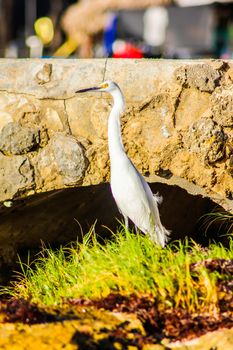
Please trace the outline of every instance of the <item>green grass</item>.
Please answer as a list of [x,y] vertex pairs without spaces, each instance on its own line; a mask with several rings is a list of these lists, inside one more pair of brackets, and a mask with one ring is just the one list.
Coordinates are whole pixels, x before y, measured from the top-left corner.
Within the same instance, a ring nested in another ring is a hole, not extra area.
[[[215,271],[210,273],[201,263],[197,270],[191,268],[192,264],[202,260],[219,258],[224,259],[233,259],[233,240],[230,240],[230,248],[225,248],[220,244],[212,244],[207,250],[192,242],[178,242],[167,245],[164,249],[153,244],[147,236],[139,234],[135,235],[123,229],[110,240],[106,241],[104,245],[98,242],[93,229],[86,235],[82,243],[76,243],[70,248],[62,247],[55,251],[46,247],[31,267],[21,263],[22,272],[7,290],[9,294],[15,297],[31,298],[34,303],[49,305],[58,305],[66,298],[99,298],[107,296],[110,292],[116,292],[128,295],[134,293],[142,295],[153,295],[157,300],[161,308],[170,307],[181,307],[193,312],[200,310],[208,311],[217,309],[219,300],[217,284],[218,279],[230,279],[227,275],[221,276]],[[6,288],[2,289],[6,293]]]
[[223,232],[225,233],[225,236],[229,235],[233,233],[233,214],[225,211],[222,212],[218,210],[203,215],[201,219],[203,220],[202,226],[206,233],[209,229],[212,229],[216,223],[216,227],[218,227],[218,233]]

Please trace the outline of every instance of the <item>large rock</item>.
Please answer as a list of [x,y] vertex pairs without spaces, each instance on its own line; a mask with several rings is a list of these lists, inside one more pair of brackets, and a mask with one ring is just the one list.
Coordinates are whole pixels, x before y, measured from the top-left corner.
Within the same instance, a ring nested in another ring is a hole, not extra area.
[[0,192],[1,190],[1,200],[4,201],[17,197],[24,197],[27,192],[34,188],[34,172],[28,157],[23,155],[14,157],[6,157],[0,153],[0,169],[1,187]]
[[84,154],[84,150],[80,143],[78,143],[76,139],[71,136],[58,133],[55,133],[51,138],[47,145],[41,150],[35,158],[36,180],[37,188],[41,188],[43,192],[48,188],[50,190],[53,188],[63,188],[63,186],[74,186],[79,184],[83,177],[87,166],[87,161]]
[[0,133],[0,150],[7,155],[18,155],[27,153],[32,150],[39,145],[39,133],[36,128],[32,129],[33,128],[24,127],[19,124],[15,122],[10,122],[5,125],[2,129]]
[[[63,229],[67,229],[75,216],[82,226],[85,222],[89,227],[101,211],[103,220],[99,222],[105,224],[114,219],[117,210],[114,206],[108,187],[102,187],[109,179],[109,160],[107,142],[107,123],[112,101],[109,95],[92,93],[76,95],[75,90],[90,87],[106,79],[115,80],[121,87],[127,101],[127,108],[122,119],[122,133],[126,150],[135,165],[151,184],[154,190],[159,189],[165,197],[161,208],[162,218],[168,228],[180,235],[181,230],[193,233],[196,229],[195,222],[215,205],[219,205],[227,211],[233,212],[233,111],[232,107],[233,95],[233,66],[231,62],[214,61],[124,60],[51,60],[0,60],[0,247],[3,253],[8,251],[6,246],[31,246],[34,236],[36,245],[40,239],[56,240],[64,235]],[[71,187],[79,187],[72,195],[73,201],[68,200],[69,192],[63,193]],[[51,199],[58,198],[56,210],[56,201],[53,202],[53,213],[47,206]],[[31,217],[35,220],[30,225],[30,234],[25,219]],[[74,238],[76,233],[67,234],[67,239]],[[193,210],[191,219],[190,207],[198,209]],[[65,210],[62,204],[63,199],[66,204]],[[7,237],[14,237],[14,243]],[[159,188],[153,183],[160,183]]]

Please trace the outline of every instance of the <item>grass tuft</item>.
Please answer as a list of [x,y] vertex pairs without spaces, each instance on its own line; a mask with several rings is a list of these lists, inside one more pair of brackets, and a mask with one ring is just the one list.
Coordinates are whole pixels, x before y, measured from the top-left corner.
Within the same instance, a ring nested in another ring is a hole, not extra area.
[[218,233],[224,232],[224,236],[231,236],[233,232],[233,214],[225,211],[221,211],[217,210],[206,214],[202,216],[202,222],[203,220],[202,226],[205,232],[206,233],[216,225],[217,228],[218,226]]
[[209,259],[233,259],[233,240],[230,240],[230,247],[226,248],[219,244],[212,244],[208,249],[204,249],[195,243],[185,240],[182,244],[180,241],[168,245],[163,249],[152,242],[147,236],[139,234],[135,235],[123,228],[116,233],[111,241],[107,241],[103,244],[99,243],[93,229],[85,236],[82,243],[76,243],[70,248],[61,247],[55,251],[49,248],[44,248],[37,260],[33,263],[33,267],[21,262],[21,273],[10,287],[3,288],[2,292],[7,293],[15,297],[30,299],[38,304],[55,305],[62,303],[65,298],[89,298],[93,299],[105,297],[110,293],[115,292],[127,295],[133,294],[154,296],[158,302],[161,308],[174,307],[180,307],[191,312],[202,311],[217,311],[220,299],[220,294],[218,288],[218,281],[228,280],[232,277],[227,273],[220,275],[218,270],[211,270],[201,263]]

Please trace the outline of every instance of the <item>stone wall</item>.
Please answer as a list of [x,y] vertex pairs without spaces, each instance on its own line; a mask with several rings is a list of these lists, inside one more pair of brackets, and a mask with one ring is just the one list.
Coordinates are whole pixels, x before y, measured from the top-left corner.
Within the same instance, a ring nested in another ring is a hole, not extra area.
[[[152,183],[157,182],[182,188],[192,195],[200,195],[208,198],[228,211],[233,213],[233,63],[213,60],[202,61],[144,60],[52,60],[24,60],[0,60],[0,216],[0,247],[10,237],[15,237],[19,234],[16,228],[12,231],[12,221],[20,203],[33,203],[39,197],[45,199],[56,191],[72,187],[100,186],[109,181],[109,162],[107,142],[107,127],[108,115],[111,108],[111,99],[108,95],[90,93],[76,95],[75,90],[93,86],[107,79],[112,79],[119,84],[126,98],[127,108],[122,120],[123,141],[128,154],[140,172]],[[28,243],[26,237],[30,234],[33,240],[33,233],[28,233],[23,227],[24,244]],[[172,198],[172,205],[176,207],[176,199]]]
[[92,94],[75,95],[75,90],[95,85],[105,79],[112,79],[117,81],[124,92],[128,107],[122,121],[123,134],[126,150],[139,170],[153,181],[153,176],[158,175],[157,181],[172,178],[181,187],[180,181],[196,185],[196,191],[209,196],[228,210],[232,210],[233,180],[232,176],[233,156],[232,143],[233,109],[232,105],[233,93],[232,83],[233,71],[230,64],[219,61],[187,61],[121,60],[117,61],[93,60],[0,60],[0,67],[0,193],[0,200],[5,201],[42,192],[71,186],[99,184],[108,181],[109,167],[107,144],[107,118],[111,103],[109,96]]

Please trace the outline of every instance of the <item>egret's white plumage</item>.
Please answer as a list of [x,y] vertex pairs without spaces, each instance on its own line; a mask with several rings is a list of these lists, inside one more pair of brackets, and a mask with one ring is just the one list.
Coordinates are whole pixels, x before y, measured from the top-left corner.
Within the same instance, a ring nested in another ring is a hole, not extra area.
[[125,104],[123,95],[118,85],[111,81],[107,81],[96,87],[80,90],[76,92],[94,91],[107,92],[112,95],[114,102],[108,121],[108,140],[111,170],[111,181],[110,179],[112,193],[117,205],[125,220],[126,226],[128,226],[128,218],[144,233],[149,235],[152,240],[163,247],[166,243],[169,232],[161,224],[158,208],[158,204],[160,200],[159,196],[153,194],[149,186],[142,176],[137,170],[125,152],[121,136],[120,117],[123,113]]

